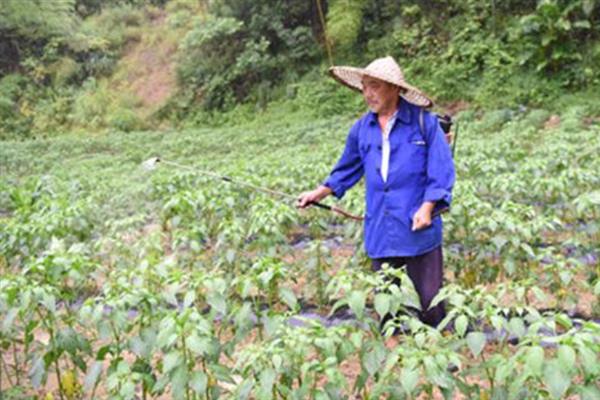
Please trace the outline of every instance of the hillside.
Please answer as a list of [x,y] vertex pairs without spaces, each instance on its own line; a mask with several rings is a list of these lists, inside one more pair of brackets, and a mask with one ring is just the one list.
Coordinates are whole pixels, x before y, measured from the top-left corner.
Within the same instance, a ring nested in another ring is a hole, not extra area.
[[263,3],[244,0],[224,0],[213,2],[182,0],[58,0],[40,8],[35,0],[5,0],[6,5],[0,12],[0,34],[4,40],[0,48],[0,137],[6,139],[46,138],[71,131],[87,134],[216,125],[235,120],[222,113],[245,114],[244,121],[268,108],[268,104],[289,100],[310,113],[326,102],[329,112],[340,114],[359,112],[360,107],[352,102],[339,86],[330,83],[325,71],[331,64],[364,66],[375,58],[388,54],[400,61],[408,81],[425,90],[443,105],[462,104],[476,110],[543,108],[554,111],[562,96],[583,93],[597,100],[600,81],[596,66],[600,60],[599,33],[600,8],[592,0],[488,3],[446,1],[443,13],[426,2],[414,1],[324,0],[294,3],[272,0]]

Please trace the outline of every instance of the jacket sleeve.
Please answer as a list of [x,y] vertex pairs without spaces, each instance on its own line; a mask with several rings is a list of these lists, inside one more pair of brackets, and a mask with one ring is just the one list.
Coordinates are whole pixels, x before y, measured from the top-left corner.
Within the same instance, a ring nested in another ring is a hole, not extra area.
[[359,121],[351,128],[347,137],[344,150],[339,160],[328,177],[323,184],[331,189],[336,198],[340,199],[344,196],[345,192],[357,183],[363,175],[364,171],[361,156],[359,150],[358,143]]
[[424,197],[424,201],[431,201],[436,203],[434,212],[450,206],[452,199],[452,191],[455,180],[455,172],[454,165],[450,148],[436,116],[426,111],[425,116],[426,138],[428,146],[427,165],[427,179]]

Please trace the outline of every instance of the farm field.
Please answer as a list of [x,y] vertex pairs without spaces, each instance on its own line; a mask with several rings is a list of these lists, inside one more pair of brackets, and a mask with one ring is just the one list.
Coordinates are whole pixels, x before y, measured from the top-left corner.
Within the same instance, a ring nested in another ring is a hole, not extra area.
[[[399,288],[372,271],[362,247],[362,224],[320,209],[296,210],[290,200],[250,190],[164,163],[151,172],[142,168],[143,162],[154,156],[295,195],[323,181],[340,154],[353,117],[314,118],[275,110],[248,124],[168,132],[140,132],[84,136],[67,135],[51,139],[0,143],[0,399],[213,399],[220,398],[253,399],[600,399],[600,122],[584,106],[572,105],[556,116],[542,109],[462,111],[455,158],[457,178],[451,211],[444,215],[446,286],[436,301],[446,301],[449,316],[437,330],[423,325],[412,314],[419,301],[404,271],[384,271],[400,278]],[[346,209],[362,216],[364,189],[361,181],[339,204]],[[379,317],[393,311],[400,316],[380,332]]]

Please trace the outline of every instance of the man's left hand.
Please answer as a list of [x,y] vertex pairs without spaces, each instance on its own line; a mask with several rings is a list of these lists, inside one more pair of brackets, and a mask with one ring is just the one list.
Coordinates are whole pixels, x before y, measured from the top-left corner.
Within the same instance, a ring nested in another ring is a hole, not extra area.
[[431,225],[431,215],[434,208],[435,204],[434,202],[424,202],[417,212],[414,214],[413,220],[412,231],[416,231],[427,227]]

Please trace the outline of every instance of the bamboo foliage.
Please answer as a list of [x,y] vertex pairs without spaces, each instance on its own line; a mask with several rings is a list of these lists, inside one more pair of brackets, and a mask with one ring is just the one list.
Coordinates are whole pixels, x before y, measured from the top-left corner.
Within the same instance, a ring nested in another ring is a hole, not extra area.
[[75,0],[55,0],[51,1],[41,0],[3,0],[0,10],[0,31],[3,35],[16,36],[22,36],[33,39],[47,36],[58,35],[65,35],[73,31],[77,23],[77,19],[75,11]]
[[329,38],[334,46],[343,49],[352,46],[356,41],[359,35],[362,25],[363,15],[368,2],[365,0],[336,0],[331,1],[327,15],[327,27]]

